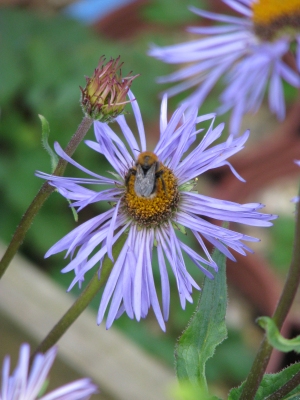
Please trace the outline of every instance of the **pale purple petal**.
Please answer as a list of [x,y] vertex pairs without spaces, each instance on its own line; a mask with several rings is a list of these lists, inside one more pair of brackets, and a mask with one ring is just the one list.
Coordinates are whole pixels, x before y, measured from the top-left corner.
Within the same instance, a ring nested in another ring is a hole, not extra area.
[[4,360],[2,374],[1,400],[34,400],[38,398],[42,400],[87,400],[90,396],[98,391],[95,385],[88,379],[84,379],[78,380],[63,386],[41,397],[39,395],[45,386],[49,372],[56,356],[57,351],[56,347],[52,347],[44,354],[37,354],[33,360],[32,366],[30,366],[30,346],[25,342],[20,348],[18,364],[11,376],[9,376],[10,362],[10,358],[8,355]]
[[164,91],[171,97],[194,87],[194,91],[185,98],[184,102],[194,106],[200,107],[213,88],[221,81],[224,87],[220,97],[220,104],[217,111],[223,113],[232,110],[230,126],[230,133],[236,137],[239,133],[242,117],[247,113],[255,113],[261,105],[266,92],[268,92],[270,109],[281,121],[285,116],[285,102],[282,79],[298,89],[300,85],[300,36],[296,34],[296,57],[297,71],[293,71],[286,63],[284,56],[289,50],[291,44],[295,39],[295,35],[287,32],[276,40],[266,41],[256,36],[252,19],[253,15],[252,6],[254,0],[222,0],[233,10],[239,13],[241,17],[219,14],[208,11],[190,7],[191,11],[204,18],[223,23],[224,25],[192,27],[187,30],[191,32],[203,36],[198,39],[162,48],[152,45],[149,51],[150,55],[167,63],[176,64],[183,64],[183,68],[166,76],[157,79],[159,83],[176,83]]

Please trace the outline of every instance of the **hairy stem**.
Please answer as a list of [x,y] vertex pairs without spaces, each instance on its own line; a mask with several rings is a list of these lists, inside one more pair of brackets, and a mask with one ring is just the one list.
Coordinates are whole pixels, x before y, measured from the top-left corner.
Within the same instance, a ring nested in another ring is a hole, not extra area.
[[[85,289],[74,303],[53,328],[39,345],[31,357],[32,361],[37,353],[44,353],[54,345],[63,335],[67,330],[86,308],[105,283],[107,280],[113,266],[113,262],[106,256],[102,265],[100,278],[97,270],[95,274]],[[113,248],[113,258],[117,259],[122,249],[127,238],[127,234],[123,234],[116,242]]]
[[[42,186],[23,216],[0,262],[0,278],[2,277],[23,241],[26,234],[32,223],[34,218],[37,214],[42,206],[49,196],[55,189],[53,186],[49,185],[47,180]],[[77,147],[84,137],[92,124],[93,120],[87,117],[84,117],[77,130],[66,147],[65,152],[71,157]],[[65,170],[67,163],[64,159],[60,158],[53,174],[58,176],[62,176]]]
[[[296,294],[300,281],[300,219],[299,204],[298,202],[296,213],[296,225],[292,259],[290,267],[282,293],[273,316],[273,318],[279,330],[281,329],[284,321],[290,309]],[[273,348],[268,342],[266,334],[263,339],[243,389],[240,400],[253,400],[260,384],[269,361]]]
[[275,392],[268,396],[266,400],[280,400],[284,398],[284,396],[288,394],[300,384],[300,372],[299,372],[293,376],[288,382]]

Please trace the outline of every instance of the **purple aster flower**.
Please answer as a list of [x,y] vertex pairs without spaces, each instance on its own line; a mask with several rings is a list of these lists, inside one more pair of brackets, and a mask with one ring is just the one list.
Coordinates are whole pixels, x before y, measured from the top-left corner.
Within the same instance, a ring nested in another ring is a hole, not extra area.
[[30,346],[24,343],[20,348],[18,364],[10,377],[10,357],[6,356],[3,362],[2,375],[2,382],[0,396],[0,400],[34,400],[38,398],[40,400],[85,400],[89,399],[91,395],[98,392],[97,387],[87,378],[78,380],[63,386],[47,394],[41,393],[45,387],[48,374],[56,356],[57,350],[55,346],[43,354],[37,354],[34,359],[31,367],[29,366],[30,354]]
[[[232,109],[230,130],[235,136],[238,132],[242,116],[249,112],[255,113],[260,107],[267,88],[269,93],[269,108],[281,121],[285,116],[285,105],[283,89],[283,79],[296,88],[300,86],[300,0],[283,1],[279,0],[222,0],[242,17],[238,17],[218,14],[191,7],[191,11],[200,16],[214,21],[223,22],[224,25],[216,26],[192,27],[187,30],[193,33],[206,36],[193,41],[162,48],[154,46],[150,49],[149,54],[167,63],[190,63],[187,66],[168,76],[159,78],[159,82],[163,83],[172,82],[181,82],[167,91],[168,95],[173,95],[195,86],[195,91],[185,100],[190,104],[200,106],[215,84],[222,78],[225,88],[220,97],[221,107],[217,110],[221,113]],[[293,70],[284,58],[291,49],[291,45],[295,47],[296,59],[290,62],[295,64]]]
[[[79,210],[92,203],[104,201],[113,205],[109,210],[98,215],[79,226],[59,241],[47,252],[46,257],[65,250],[72,260],[61,272],[74,271],[75,275],[69,289],[83,280],[86,272],[95,266],[101,270],[102,259],[107,255],[112,259],[112,246],[123,233],[127,235],[126,241],[114,264],[102,295],[97,321],[100,325],[110,302],[106,324],[107,328],[125,311],[130,318],[145,318],[151,305],[162,329],[165,330],[165,322],[169,314],[170,292],[167,266],[175,275],[182,309],[187,301],[192,302],[192,288],[201,289],[186,269],[184,254],[209,278],[213,278],[213,271],[217,271],[218,267],[211,257],[205,243],[209,242],[234,261],[230,248],[244,255],[250,250],[244,241],[259,241],[254,238],[211,223],[207,218],[258,226],[270,226],[276,216],[257,212],[263,207],[260,203],[240,204],[211,198],[198,193],[194,187],[198,176],[208,170],[227,164],[238,178],[239,176],[226,159],[241,150],[250,133],[246,132],[238,138],[230,138],[223,143],[212,145],[222,134],[224,123],[213,128],[214,114],[197,117],[198,110],[193,108],[185,115],[186,105],[180,106],[168,122],[167,117],[167,98],[164,97],[161,105],[160,128],[160,138],[153,152],[147,151],[146,139],[141,115],[138,105],[134,100],[131,104],[137,125],[138,141],[123,116],[115,118],[124,136],[120,138],[106,123],[94,122],[96,141],[85,141],[89,147],[105,156],[115,171],[110,178],[102,176],[83,167],[66,155],[56,142],[55,147],[57,154],[90,176],[86,179],[58,177],[40,172],[36,175],[47,180]],[[176,231],[185,232],[186,228],[190,230],[203,251],[203,255],[197,253],[182,241]],[[158,260],[162,291],[162,312],[153,279],[152,260],[155,256]],[[203,129],[196,129],[196,125],[204,121],[212,121],[202,140],[197,140]],[[108,185],[109,189],[95,191],[82,186],[91,184]],[[129,91],[130,100],[135,99]]]

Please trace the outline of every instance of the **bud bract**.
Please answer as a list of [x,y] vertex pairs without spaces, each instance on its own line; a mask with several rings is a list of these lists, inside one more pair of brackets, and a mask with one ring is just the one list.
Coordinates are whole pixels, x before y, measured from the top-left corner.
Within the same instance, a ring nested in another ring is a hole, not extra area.
[[92,78],[86,77],[87,84],[84,89],[80,87],[81,91],[81,104],[85,115],[95,120],[98,120],[102,122],[111,122],[119,115],[123,113],[126,104],[131,101],[126,99],[127,94],[132,82],[138,75],[134,76],[129,76],[122,78],[121,71],[121,66],[124,64],[120,62],[120,57],[111,60],[105,65],[105,58],[102,56],[97,67],[94,72]]

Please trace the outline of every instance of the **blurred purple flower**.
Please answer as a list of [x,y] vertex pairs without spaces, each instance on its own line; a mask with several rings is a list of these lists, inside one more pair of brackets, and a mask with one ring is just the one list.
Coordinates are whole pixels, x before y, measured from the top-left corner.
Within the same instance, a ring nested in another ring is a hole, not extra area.
[[[83,281],[85,273],[96,265],[100,270],[105,255],[112,259],[112,248],[117,239],[124,233],[128,234],[125,244],[114,264],[103,293],[96,321],[100,324],[111,300],[106,325],[108,329],[125,310],[130,318],[145,318],[151,305],[163,331],[169,314],[170,293],[167,264],[175,275],[182,309],[187,301],[192,302],[192,288],[201,289],[187,271],[183,253],[209,278],[214,278],[210,268],[217,272],[218,267],[209,254],[204,241],[209,242],[231,259],[235,260],[229,249],[245,255],[245,251],[251,251],[242,241],[258,241],[258,239],[212,224],[207,218],[258,226],[270,226],[276,216],[257,212],[264,206],[258,203],[242,204],[215,199],[199,194],[195,189],[196,177],[211,169],[227,164],[238,178],[240,177],[226,159],[241,150],[249,135],[248,131],[238,138],[229,137],[227,141],[211,146],[221,135],[224,127],[223,123],[214,128],[214,113],[197,117],[198,108],[191,108],[185,116],[186,104],[179,107],[168,122],[167,117],[167,96],[162,99],[160,122],[160,137],[153,153],[147,151],[145,133],[141,115],[137,102],[131,103],[137,126],[139,142],[135,138],[123,115],[116,118],[124,136],[122,141],[106,123],[94,122],[96,141],[85,141],[89,147],[105,156],[115,171],[112,178],[104,177],[83,167],[66,155],[56,142],[55,147],[57,154],[93,178],[73,178],[52,176],[38,171],[37,176],[46,179],[66,198],[73,201],[72,206],[81,209],[94,202],[104,201],[114,205],[110,209],[80,225],[55,244],[47,253],[46,257],[65,250],[72,260],[61,272],[75,271],[75,276],[69,288]],[[161,277],[162,297],[162,313],[160,307],[153,278],[152,257],[157,257]],[[181,240],[179,231],[185,233],[185,228],[189,228],[203,251],[203,255],[198,254]],[[212,120],[202,140],[195,143],[203,129],[196,130],[196,124]],[[98,191],[90,190],[80,185],[95,184],[111,187]],[[152,194],[140,194],[144,190],[141,182],[151,186]],[[154,170],[146,166],[146,161],[159,160]],[[136,160],[145,160],[143,169]],[[133,94],[129,92],[130,100],[134,99]],[[154,175],[150,178],[151,170]]]
[[[224,25],[216,26],[190,27],[188,32],[206,36],[193,41],[161,48],[153,45],[149,52],[150,55],[170,64],[190,63],[178,71],[167,76],[158,78],[159,83],[182,82],[165,91],[172,96],[195,86],[195,91],[184,100],[190,104],[200,106],[219,79],[223,79],[225,88],[220,97],[221,105],[217,112],[222,113],[232,109],[230,125],[230,132],[237,136],[243,115],[249,112],[254,113],[259,109],[267,89],[269,93],[269,106],[271,111],[276,114],[279,120],[283,120],[285,116],[285,102],[283,88],[283,79],[296,88],[300,86],[300,31],[299,27],[300,13],[300,0],[285,1],[279,0],[270,1],[266,0],[222,0],[243,17],[238,17],[219,14],[191,7],[191,11],[200,16],[211,20],[225,23]],[[296,59],[291,61],[295,63],[295,71],[282,58],[290,51],[290,46],[295,43]]]
[[48,374],[56,356],[57,350],[54,346],[44,354],[37,354],[34,359],[32,366],[29,365],[30,355],[30,346],[25,343],[20,348],[18,364],[10,377],[10,357],[6,356],[3,362],[2,375],[2,380],[0,396],[0,400],[33,400],[37,399],[42,400],[85,400],[89,399],[91,395],[98,392],[97,387],[87,378],[78,380],[63,386],[47,394],[41,393],[45,388],[45,384],[47,381]]

